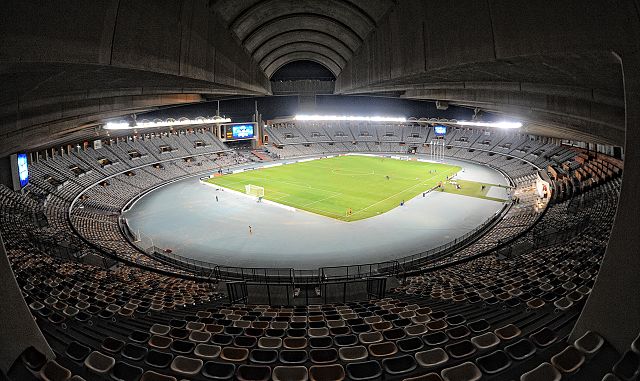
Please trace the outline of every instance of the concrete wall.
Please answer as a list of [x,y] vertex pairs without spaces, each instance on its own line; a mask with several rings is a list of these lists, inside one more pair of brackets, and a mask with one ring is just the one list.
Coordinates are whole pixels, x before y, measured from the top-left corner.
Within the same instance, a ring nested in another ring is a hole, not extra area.
[[13,363],[27,347],[33,346],[49,358],[56,357],[42,334],[22,296],[21,291],[16,281],[6,254],[4,243],[0,235],[0,322],[0,348],[0,370],[6,374]]
[[[576,131],[587,129],[603,142],[622,145],[624,141],[624,113],[621,77],[617,63],[611,53],[634,50],[638,47],[640,28],[635,0],[556,1],[459,0],[451,1],[430,1],[408,0],[399,2],[379,21],[377,29],[369,35],[337,78],[335,92],[345,94],[400,91],[408,98],[447,100],[454,103],[513,114],[526,120],[549,123],[551,127],[564,126]],[[545,98],[558,93],[568,95],[557,98]],[[553,127],[546,132],[553,134]]]
[[640,70],[640,51],[626,54],[621,57],[624,76],[627,132],[625,150],[625,165],[623,181],[614,227],[608,244],[606,254],[592,292],[578,321],[571,335],[572,340],[579,337],[588,330],[600,333],[622,353],[628,349],[631,342],[640,332],[640,226],[637,221],[640,204],[637,190],[640,186]]
[[[226,29],[223,22],[207,0],[182,1],[176,0],[160,0],[150,3],[133,0],[77,1],[28,1],[12,0],[3,4],[0,22],[0,156],[15,150],[33,137],[67,131],[59,130],[52,131],[46,124],[79,118],[80,123],[118,114],[165,105],[167,100],[178,103],[201,101],[201,94],[226,94],[261,95],[270,93],[269,81],[262,70],[244,50],[235,36]],[[28,140],[21,136],[22,130],[31,130]]]

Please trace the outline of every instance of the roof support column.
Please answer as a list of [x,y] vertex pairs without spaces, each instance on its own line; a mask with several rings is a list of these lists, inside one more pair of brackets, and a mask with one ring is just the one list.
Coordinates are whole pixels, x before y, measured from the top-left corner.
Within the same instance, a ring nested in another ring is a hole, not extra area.
[[575,339],[589,330],[599,333],[620,352],[628,350],[630,343],[640,331],[640,225],[637,214],[640,210],[640,198],[637,193],[640,188],[640,70],[640,50],[621,57],[624,85],[626,117],[626,136],[623,181],[614,224],[604,258],[592,292],[571,335],[571,339]]

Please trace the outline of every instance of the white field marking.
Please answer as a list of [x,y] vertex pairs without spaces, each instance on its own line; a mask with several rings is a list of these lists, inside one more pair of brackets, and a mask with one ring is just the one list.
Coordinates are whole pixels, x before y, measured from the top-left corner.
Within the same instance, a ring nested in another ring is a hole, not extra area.
[[341,193],[339,194],[333,195],[325,198],[310,202],[311,203],[304,204],[299,207],[303,208],[313,204],[320,202],[336,197],[343,195]]
[[[258,176],[248,179],[229,183],[229,185],[233,185],[240,184],[245,185],[256,181],[255,180],[261,181],[269,183],[276,183],[287,184],[307,189],[309,189],[326,193],[331,193],[335,195],[340,195],[341,193],[329,190],[322,189],[313,187],[306,183],[299,183],[287,181],[284,181],[278,178],[259,177]],[[270,191],[272,190],[266,189]]]
[[387,200],[407,191],[408,191],[418,186],[423,185],[424,185],[425,182],[430,180],[436,176],[437,175],[435,175],[431,177],[414,185],[399,192],[384,199],[378,201],[362,209],[356,211],[351,214],[351,216],[352,216],[361,212],[371,207]]

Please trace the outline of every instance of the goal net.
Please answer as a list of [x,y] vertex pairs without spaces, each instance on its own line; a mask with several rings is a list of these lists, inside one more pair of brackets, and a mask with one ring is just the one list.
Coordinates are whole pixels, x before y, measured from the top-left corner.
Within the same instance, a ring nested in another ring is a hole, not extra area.
[[248,184],[249,185],[245,185],[245,192],[246,194],[258,197],[264,197],[264,188],[256,185]]

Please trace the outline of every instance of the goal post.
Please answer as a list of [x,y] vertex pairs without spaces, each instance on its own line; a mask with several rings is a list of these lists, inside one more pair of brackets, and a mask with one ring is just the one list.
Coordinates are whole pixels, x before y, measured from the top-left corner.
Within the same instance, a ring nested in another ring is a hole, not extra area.
[[264,197],[264,188],[256,185],[248,184],[249,185],[245,185],[245,193],[252,196],[259,197]]

